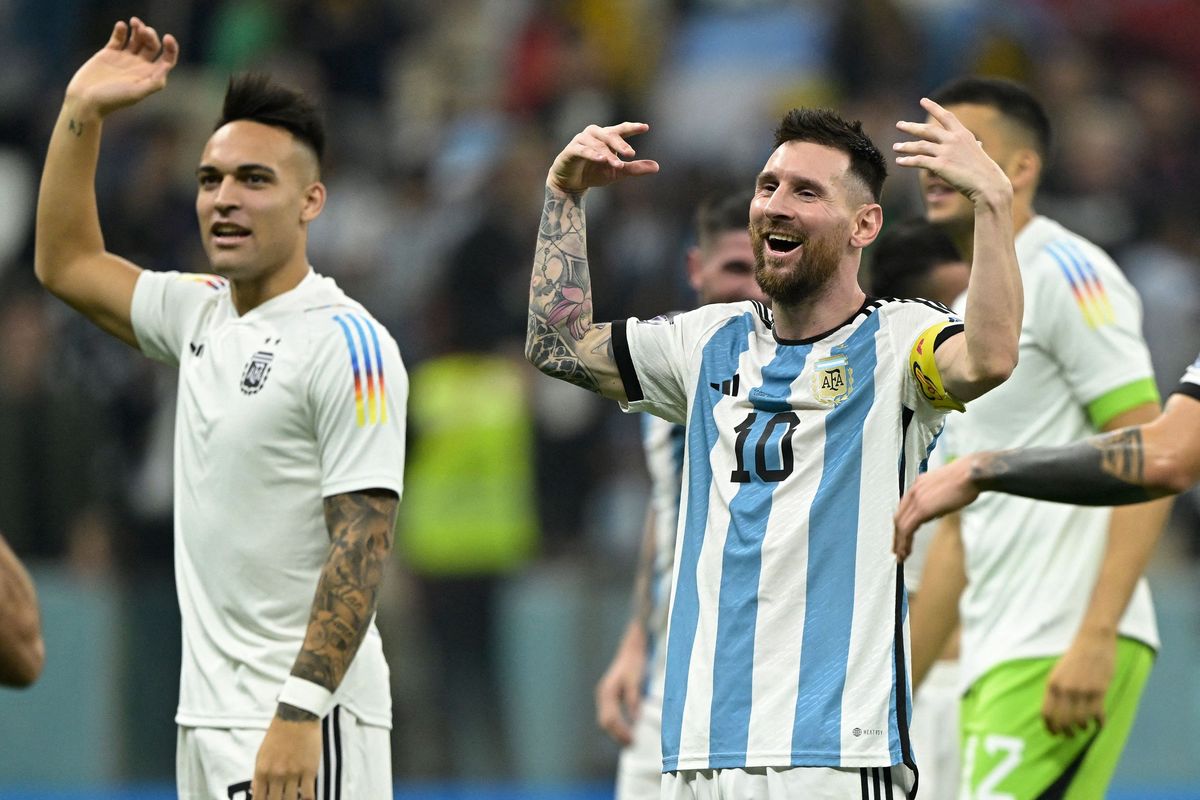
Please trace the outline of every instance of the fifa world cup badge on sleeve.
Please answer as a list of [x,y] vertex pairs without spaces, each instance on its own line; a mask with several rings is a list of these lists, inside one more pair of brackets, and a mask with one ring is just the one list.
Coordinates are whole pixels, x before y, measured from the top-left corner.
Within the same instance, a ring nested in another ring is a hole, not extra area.
[[813,377],[813,394],[818,403],[827,407],[833,407],[844,401],[850,394],[853,388],[853,373],[845,354],[837,353],[816,362]]

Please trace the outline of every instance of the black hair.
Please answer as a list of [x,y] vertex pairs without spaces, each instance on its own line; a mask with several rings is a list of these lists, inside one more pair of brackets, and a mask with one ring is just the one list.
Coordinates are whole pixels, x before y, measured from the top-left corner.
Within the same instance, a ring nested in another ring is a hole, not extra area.
[[980,105],[993,108],[1033,137],[1039,154],[1045,159],[1049,154],[1052,137],[1050,121],[1043,106],[1029,90],[1022,85],[1010,80],[992,77],[968,76],[946,83],[930,95],[931,99],[943,106],[962,104]]
[[221,117],[217,120],[214,130],[234,121],[247,120],[285,129],[299,141],[311,149],[320,164],[324,154],[325,140],[324,124],[316,107],[303,93],[273,82],[269,76],[259,73],[244,73],[230,77],[225,97]]
[[871,294],[878,297],[914,297],[918,293],[916,288],[930,271],[940,265],[964,260],[945,231],[920,217],[885,227],[872,248],[870,271]]
[[695,226],[698,244],[703,248],[709,246],[714,239],[723,233],[731,231],[745,232],[748,228],[749,211],[751,200],[750,194],[742,192],[730,192],[730,193],[710,195],[701,202],[697,209],[695,217]]
[[884,181],[887,176],[887,166],[882,154],[863,130],[861,121],[849,122],[828,109],[797,108],[790,111],[785,115],[775,132],[775,148],[789,141],[802,141],[830,147],[846,152],[850,158],[849,171],[865,184],[875,202],[879,202]]

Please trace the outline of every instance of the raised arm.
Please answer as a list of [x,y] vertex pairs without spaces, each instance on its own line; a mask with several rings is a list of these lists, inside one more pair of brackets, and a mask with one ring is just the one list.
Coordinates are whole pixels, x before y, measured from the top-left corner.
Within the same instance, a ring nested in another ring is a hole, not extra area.
[[1013,192],[1011,182],[963,124],[953,114],[928,98],[920,102],[930,116],[929,123],[897,122],[898,129],[920,138],[916,141],[896,143],[893,149],[903,154],[897,160],[898,165],[929,169],[973,201],[975,210],[972,270],[968,286],[964,334],[947,339],[935,352],[936,363],[947,391],[962,403],[978,397],[1006,380],[1017,363],[1019,335],[1023,311],[1023,294],[1015,250],[1012,212]]
[[398,500],[396,493],[386,490],[368,490],[335,495],[325,499],[325,516],[332,544],[320,576],[303,645],[282,692],[276,714],[259,749],[252,788],[253,797],[297,797],[298,790],[305,800],[312,798],[321,751],[320,715],[311,708],[327,711],[330,697],[341,683],[375,615],[383,566],[391,550]]
[[130,318],[133,292],[139,271],[135,265],[106,251],[100,227],[94,186],[103,119],[111,112],[134,103],[165,87],[167,75],[178,59],[178,43],[170,34],[162,37],[136,17],[128,23],[116,22],[109,42],[78,70],[70,83],[49,144],[39,192],[35,238],[35,273],[44,286],[105,330],[131,345],[137,345]]
[[38,678],[44,665],[45,653],[37,597],[34,585],[27,571],[13,552],[2,535],[0,535],[0,685],[19,687],[29,686]]
[[542,372],[614,399],[625,400],[625,392],[612,351],[610,324],[592,324],[592,291],[586,251],[586,226],[582,198],[587,189],[605,185],[621,178],[658,172],[658,164],[650,160],[623,161],[635,154],[624,138],[649,130],[645,123],[626,123],[602,128],[593,124],[577,135],[556,158],[548,174],[544,206],[532,272],[525,357]]

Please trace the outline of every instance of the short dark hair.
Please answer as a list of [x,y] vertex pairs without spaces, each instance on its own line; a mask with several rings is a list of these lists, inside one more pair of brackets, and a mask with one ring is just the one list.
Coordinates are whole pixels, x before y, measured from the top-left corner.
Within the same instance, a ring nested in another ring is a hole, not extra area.
[[1032,136],[1040,155],[1045,159],[1049,153],[1052,137],[1050,121],[1043,106],[1027,88],[1015,81],[992,77],[966,76],[945,84],[930,95],[933,100],[943,106],[962,104],[982,105],[993,108]]
[[273,82],[269,76],[261,73],[245,73],[231,76],[226,92],[221,117],[217,120],[214,131],[233,121],[247,120],[285,129],[313,151],[319,164],[323,159],[325,143],[324,125],[318,109],[303,93]]
[[939,265],[963,260],[953,242],[943,230],[920,217],[885,227],[872,248],[872,258],[869,272],[870,276],[871,294],[877,297],[912,297],[916,295],[916,287],[930,271]]
[[702,249],[708,247],[720,234],[731,231],[747,231],[751,198],[750,194],[742,192],[730,192],[730,193],[710,195],[701,202],[697,209],[695,217],[695,226],[698,243]]
[[846,152],[850,158],[850,172],[865,184],[875,202],[879,202],[884,181],[887,176],[887,167],[883,156],[868,136],[864,132],[860,121],[849,122],[829,109],[796,108],[785,115],[775,132],[775,148],[789,141],[802,141],[830,147]]

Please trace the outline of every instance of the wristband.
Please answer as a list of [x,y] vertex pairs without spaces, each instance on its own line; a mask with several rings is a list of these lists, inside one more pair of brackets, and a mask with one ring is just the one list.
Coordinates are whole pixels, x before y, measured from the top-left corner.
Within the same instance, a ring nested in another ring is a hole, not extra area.
[[329,712],[334,704],[333,692],[313,682],[291,675],[286,680],[278,697],[278,701],[314,714],[319,718],[324,718]]

